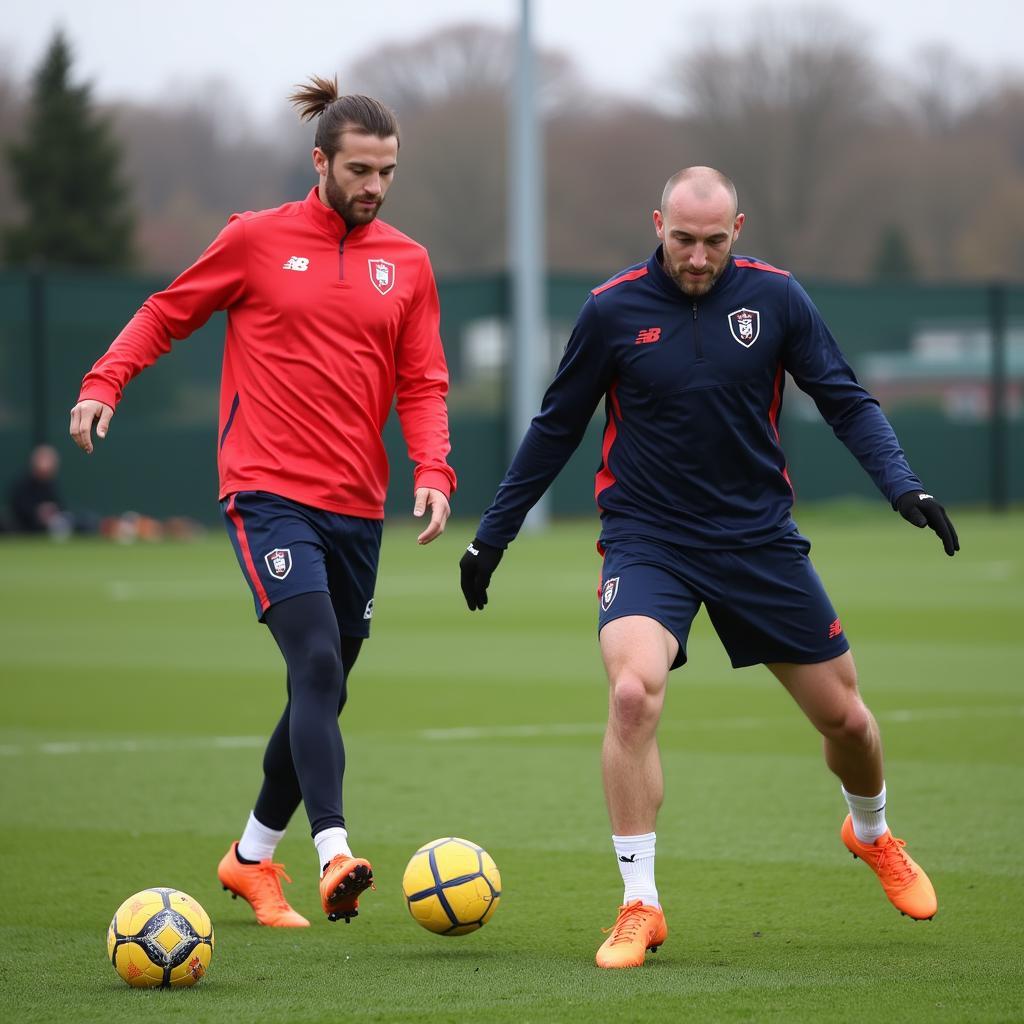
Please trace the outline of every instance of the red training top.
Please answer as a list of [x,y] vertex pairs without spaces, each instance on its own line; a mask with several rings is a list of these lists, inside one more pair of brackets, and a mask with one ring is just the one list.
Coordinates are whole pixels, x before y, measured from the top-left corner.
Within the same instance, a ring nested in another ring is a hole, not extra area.
[[446,404],[448,373],[439,334],[439,301],[426,249],[379,219],[348,231],[343,219],[321,203],[315,186],[306,199],[269,210],[234,215],[203,255],[165,290],[150,296],[83,380],[79,400],[93,399],[116,408],[126,383],[171,348],[172,339],[183,339],[205,323],[215,310],[228,310],[220,400],[218,460],[221,498],[241,490],[263,490],[321,509],[372,519],[382,519],[389,470],[381,434],[394,398],[410,458],[415,462],[414,487],[433,487],[451,496],[456,476],[445,460],[450,450]]

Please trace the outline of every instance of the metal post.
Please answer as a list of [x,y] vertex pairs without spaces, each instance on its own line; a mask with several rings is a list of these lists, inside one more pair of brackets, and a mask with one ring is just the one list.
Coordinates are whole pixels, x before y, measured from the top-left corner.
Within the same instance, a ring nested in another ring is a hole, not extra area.
[[1005,284],[991,284],[989,291],[989,314],[991,341],[990,482],[990,503],[994,512],[1006,512],[1009,502],[1009,443],[1007,401],[1007,290]]
[[[509,173],[510,188],[509,229],[513,300],[510,360],[513,387],[510,414],[510,440],[512,452],[516,450],[540,404],[542,375],[547,371],[543,218],[544,214],[542,139],[537,111],[535,71],[531,39],[530,0],[520,0],[516,83],[510,120]],[[533,509],[526,519],[525,528],[537,530],[548,523],[546,496]]]

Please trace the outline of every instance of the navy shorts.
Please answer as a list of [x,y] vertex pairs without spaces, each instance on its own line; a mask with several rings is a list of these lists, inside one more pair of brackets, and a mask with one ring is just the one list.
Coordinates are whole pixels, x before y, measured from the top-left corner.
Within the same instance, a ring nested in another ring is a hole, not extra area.
[[714,550],[676,546],[646,539],[617,540],[606,543],[599,601],[599,632],[607,622],[626,616],[646,616],[659,622],[678,639],[679,651],[672,669],[686,663],[686,644],[692,622],[702,603],[706,606],[713,625],[735,668],[770,662],[813,664],[836,658],[849,649],[840,621],[808,556],[811,542],[795,531],[771,543],[744,549]]
[[243,573],[253,593],[257,616],[261,621],[270,605],[302,593],[328,592],[343,636],[368,638],[382,532],[382,521],[350,516],[313,508],[267,492],[248,491],[235,493],[220,503],[227,530]]

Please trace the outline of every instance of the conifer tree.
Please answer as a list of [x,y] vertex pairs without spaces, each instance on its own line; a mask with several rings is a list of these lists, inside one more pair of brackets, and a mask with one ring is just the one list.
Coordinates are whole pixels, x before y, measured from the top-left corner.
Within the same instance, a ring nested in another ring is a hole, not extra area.
[[100,267],[125,266],[131,262],[134,220],[120,173],[121,151],[108,120],[93,110],[88,84],[75,85],[71,79],[72,54],[65,36],[58,30],[34,76],[22,141],[7,146],[7,154],[14,188],[25,214],[23,222],[5,230],[3,240],[6,259],[15,264],[43,262],[61,265]]

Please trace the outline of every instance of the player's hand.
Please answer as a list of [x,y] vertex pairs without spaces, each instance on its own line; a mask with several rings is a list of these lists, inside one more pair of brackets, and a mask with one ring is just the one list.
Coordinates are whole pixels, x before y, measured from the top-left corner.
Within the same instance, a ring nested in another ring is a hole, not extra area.
[[71,410],[70,425],[70,435],[78,446],[88,454],[93,452],[92,427],[97,418],[96,434],[99,439],[105,439],[114,410],[109,406],[96,400],[84,400],[77,403]]
[[896,508],[903,518],[919,528],[930,527],[941,539],[945,552],[949,556],[953,556],[960,547],[956,531],[943,506],[929,494],[914,490],[903,494],[896,499]]
[[488,600],[487,591],[493,572],[497,567],[504,553],[503,549],[494,547],[474,538],[460,561],[461,587],[470,610],[483,609]]
[[428,544],[443,532],[451,511],[448,500],[442,491],[432,488],[422,487],[415,490],[413,515],[421,518],[429,507],[431,512],[431,519],[425,530],[418,535],[417,542],[422,545]]

